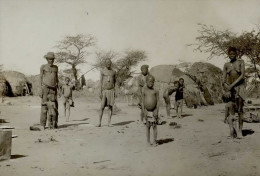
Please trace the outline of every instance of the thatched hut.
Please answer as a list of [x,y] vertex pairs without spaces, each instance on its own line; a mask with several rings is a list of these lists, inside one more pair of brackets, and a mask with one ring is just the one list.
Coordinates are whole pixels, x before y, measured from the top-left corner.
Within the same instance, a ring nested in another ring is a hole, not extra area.
[[6,80],[2,73],[0,73],[0,98],[2,99],[1,102],[3,102],[4,98],[5,97],[7,93],[7,89]]
[[177,81],[181,78],[185,79],[185,84],[186,88],[184,90],[184,97],[186,104],[188,107],[192,107],[195,105],[199,106],[204,103],[202,95],[197,87],[198,87],[196,83],[188,76],[182,71],[178,68],[178,65],[159,65],[152,68],[151,67],[150,74],[152,74],[155,78],[156,82],[155,83],[155,87],[160,93],[160,100],[164,105],[163,97],[163,93],[165,89],[167,89],[168,86],[175,81]]
[[7,96],[21,96],[27,94],[31,92],[31,84],[27,79],[25,75],[19,72],[13,71],[3,71],[2,73],[6,81],[7,91],[7,93],[6,91]]
[[40,75],[34,75],[32,76],[28,76],[27,79],[32,85],[32,87],[31,91],[34,96],[39,96],[41,92],[40,81]]
[[221,97],[222,97],[223,90],[222,85],[222,70],[214,65],[213,65],[209,63],[201,62],[196,62],[188,69],[187,70],[187,74],[193,76],[201,86],[201,88],[204,93],[205,98],[208,104],[221,103],[222,101]]

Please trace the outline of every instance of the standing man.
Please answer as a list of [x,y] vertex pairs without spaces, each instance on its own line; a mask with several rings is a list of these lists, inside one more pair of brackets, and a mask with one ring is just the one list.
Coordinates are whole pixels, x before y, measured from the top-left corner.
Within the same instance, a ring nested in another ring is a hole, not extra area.
[[234,117],[235,112],[237,112],[239,117],[238,120],[238,126],[239,128],[237,132],[237,138],[242,138],[243,117],[243,109],[245,98],[245,64],[243,60],[237,59],[237,49],[233,47],[229,47],[228,52],[228,56],[231,62],[227,62],[224,66],[223,73],[223,85],[224,89],[229,95],[229,103],[232,103],[233,105],[229,115],[229,119],[230,120],[232,121],[234,119],[230,119],[230,118]]
[[101,107],[99,117],[99,123],[97,126],[97,127],[101,127],[101,123],[104,109],[107,105],[109,109],[110,110],[108,120],[108,126],[110,126],[111,119],[113,110],[113,106],[115,102],[115,89],[116,77],[116,73],[112,68],[112,63],[110,59],[106,59],[105,62],[105,68],[101,70],[100,83],[100,89]]
[[144,87],[146,87],[146,78],[149,74],[148,68],[150,67],[147,65],[142,65],[141,68],[141,75],[138,76],[138,93],[139,101],[138,105],[141,110],[140,117],[141,123],[142,121],[145,125],[144,113],[142,109],[142,95]]
[[[58,67],[52,63],[54,63],[55,56],[53,52],[49,52],[43,57],[47,59],[47,64],[41,66],[40,71],[40,77],[41,93],[42,103],[41,108],[41,112],[40,123],[42,127],[43,131],[45,129],[47,118],[47,112],[48,110],[46,104],[48,95],[51,94],[53,94],[55,99],[55,102],[57,110],[58,110],[57,92],[58,86]],[[54,118],[54,128],[56,128],[59,126],[57,125],[58,119],[58,113],[55,120]]]

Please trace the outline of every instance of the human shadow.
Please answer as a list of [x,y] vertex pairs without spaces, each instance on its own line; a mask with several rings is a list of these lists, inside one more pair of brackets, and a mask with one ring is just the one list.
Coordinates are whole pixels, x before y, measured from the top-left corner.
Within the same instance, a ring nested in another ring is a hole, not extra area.
[[[190,116],[192,116],[192,114],[182,114],[182,116],[181,114],[182,118]],[[176,116],[178,115],[174,115],[170,117],[175,118],[178,117]]]
[[16,159],[20,158],[27,157],[27,155],[23,155],[15,154],[16,155],[11,155],[11,159]]
[[67,124],[59,125],[58,128],[60,129],[61,128],[74,127],[84,124],[90,124],[88,123],[78,123],[74,124]]
[[246,130],[242,130],[242,135],[245,136],[253,134],[255,132],[251,129],[244,129]]
[[163,145],[161,144],[169,143],[175,140],[173,139],[175,138],[164,138],[166,139],[161,139],[157,140],[158,145]]
[[89,119],[90,118],[83,118],[85,119],[77,120],[71,120],[74,121],[85,121]]
[[192,114],[182,114],[182,117],[185,117],[192,116]]
[[8,122],[4,119],[0,119],[0,123],[10,123]]
[[120,126],[127,125],[133,122],[136,122],[134,121],[123,121],[125,122],[121,122],[113,124],[111,125],[115,126]]

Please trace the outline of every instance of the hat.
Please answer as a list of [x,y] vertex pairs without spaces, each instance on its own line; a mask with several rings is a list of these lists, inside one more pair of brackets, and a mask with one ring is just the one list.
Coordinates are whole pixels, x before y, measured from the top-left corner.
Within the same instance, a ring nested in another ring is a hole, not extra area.
[[44,58],[45,58],[48,59],[46,58],[51,58],[55,59],[55,56],[53,52],[48,52],[45,56],[44,54]]

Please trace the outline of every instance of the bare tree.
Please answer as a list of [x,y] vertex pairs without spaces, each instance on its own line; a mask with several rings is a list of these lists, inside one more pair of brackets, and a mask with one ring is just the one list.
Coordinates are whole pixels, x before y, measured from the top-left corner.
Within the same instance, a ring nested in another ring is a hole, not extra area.
[[56,54],[56,63],[62,63],[69,64],[71,67],[73,76],[74,76],[76,82],[78,80],[77,73],[78,75],[77,69],[76,67],[81,64],[84,64],[88,62],[86,60],[89,53],[85,50],[88,48],[96,44],[96,38],[91,35],[86,35],[78,34],[80,35],[72,36],[66,36],[63,40],[59,41],[57,46],[54,46],[60,50]]
[[213,26],[209,26],[202,24],[198,24],[201,28],[199,31],[200,34],[196,39],[198,43],[194,44],[197,47],[194,49],[201,52],[210,53],[210,55],[208,59],[210,59],[215,56],[227,56],[227,51],[228,47],[232,46],[237,48],[238,52],[238,58],[242,58],[242,56],[245,56],[248,60],[250,64],[250,68],[251,66],[260,80],[260,74],[259,70],[256,66],[260,66],[260,31],[259,27],[257,31],[253,30],[248,32],[244,31],[239,35],[234,33],[229,30],[223,30],[223,31],[215,29]]

